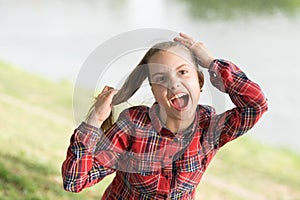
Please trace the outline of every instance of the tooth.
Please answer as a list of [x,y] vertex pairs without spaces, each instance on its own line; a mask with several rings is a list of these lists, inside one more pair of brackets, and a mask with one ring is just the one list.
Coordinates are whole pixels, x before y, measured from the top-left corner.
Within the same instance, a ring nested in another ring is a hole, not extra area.
[[176,98],[179,98],[186,95],[187,94],[181,93],[179,94],[177,94],[173,96],[170,100],[172,100]]

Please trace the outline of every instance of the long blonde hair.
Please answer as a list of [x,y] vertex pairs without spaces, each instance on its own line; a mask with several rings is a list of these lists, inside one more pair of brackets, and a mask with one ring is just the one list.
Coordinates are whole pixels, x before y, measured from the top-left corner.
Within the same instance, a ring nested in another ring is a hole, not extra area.
[[[143,58],[139,63],[129,75],[124,83],[117,93],[113,98],[112,103],[113,106],[125,102],[132,97],[135,93],[141,86],[145,79],[147,78],[149,79],[148,65],[147,65],[151,57],[155,54],[160,51],[166,51],[173,47],[178,47],[182,48],[190,54],[197,68],[200,87],[202,89],[204,82],[204,76],[202,72],[198,68],[198,64],[199,66],[198,60],[194,54],[186,47],[180,43],[171,41],[162,42],[155,45],[147,51]],[[113,116],[113,112],[111,112],[109,116],[103,123],[101,127],[103,131],[108,130],[112,125],[114,121]],[[90,110],[90,111],[94,109],[94,104]]]

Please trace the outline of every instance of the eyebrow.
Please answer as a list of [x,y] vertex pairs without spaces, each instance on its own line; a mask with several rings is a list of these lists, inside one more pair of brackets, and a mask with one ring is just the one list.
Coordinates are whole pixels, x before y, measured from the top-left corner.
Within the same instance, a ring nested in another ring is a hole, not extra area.
[[[156,72],[158,73],[154,73],[151,77],[152,78],[158,75],[163,75],[167,73],[165,72]],[[174,69],[177,70],[183,67],[189,65],[187,64],[183,64],[179,65],[179,66]]]

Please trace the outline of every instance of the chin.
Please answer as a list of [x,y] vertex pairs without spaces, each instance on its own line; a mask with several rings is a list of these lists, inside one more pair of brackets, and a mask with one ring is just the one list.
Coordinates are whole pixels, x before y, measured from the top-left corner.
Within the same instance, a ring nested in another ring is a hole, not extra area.
[[190,106],[186,108],[179,111],[179,110],[172,108],[172,112],[175,118],[179,120],[184,120],[182,121],[189,119],[194,118],[196,110],[196,106]]

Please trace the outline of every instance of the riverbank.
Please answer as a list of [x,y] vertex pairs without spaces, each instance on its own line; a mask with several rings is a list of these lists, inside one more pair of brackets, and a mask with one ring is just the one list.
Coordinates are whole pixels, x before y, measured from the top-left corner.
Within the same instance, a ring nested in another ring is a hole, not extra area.
[[[53,82],[36,75],[25,72],[18,68],[0,62],[0,110],[1,132],[0,139],[1,143],[0,156],[0,198],[9,200],[18,199],[98,199],[112,179],[112,176],[106,178],[103,182],[79,194],[71,194],[63,190],[60,172],[60,166],[65,157],[69,139],[74,128],[74,123],[72,113],[72,95],[73,89],[71,84],[67,82]],[[197,199],[228,199],[232,200],[243,199],[270,199],[274,200],[285,199],[300,199],[299,185],[300,169],[300,155],[290,150],[265,145],[251,138],[247,135],[225,146],[214,159],[197,190]]]

